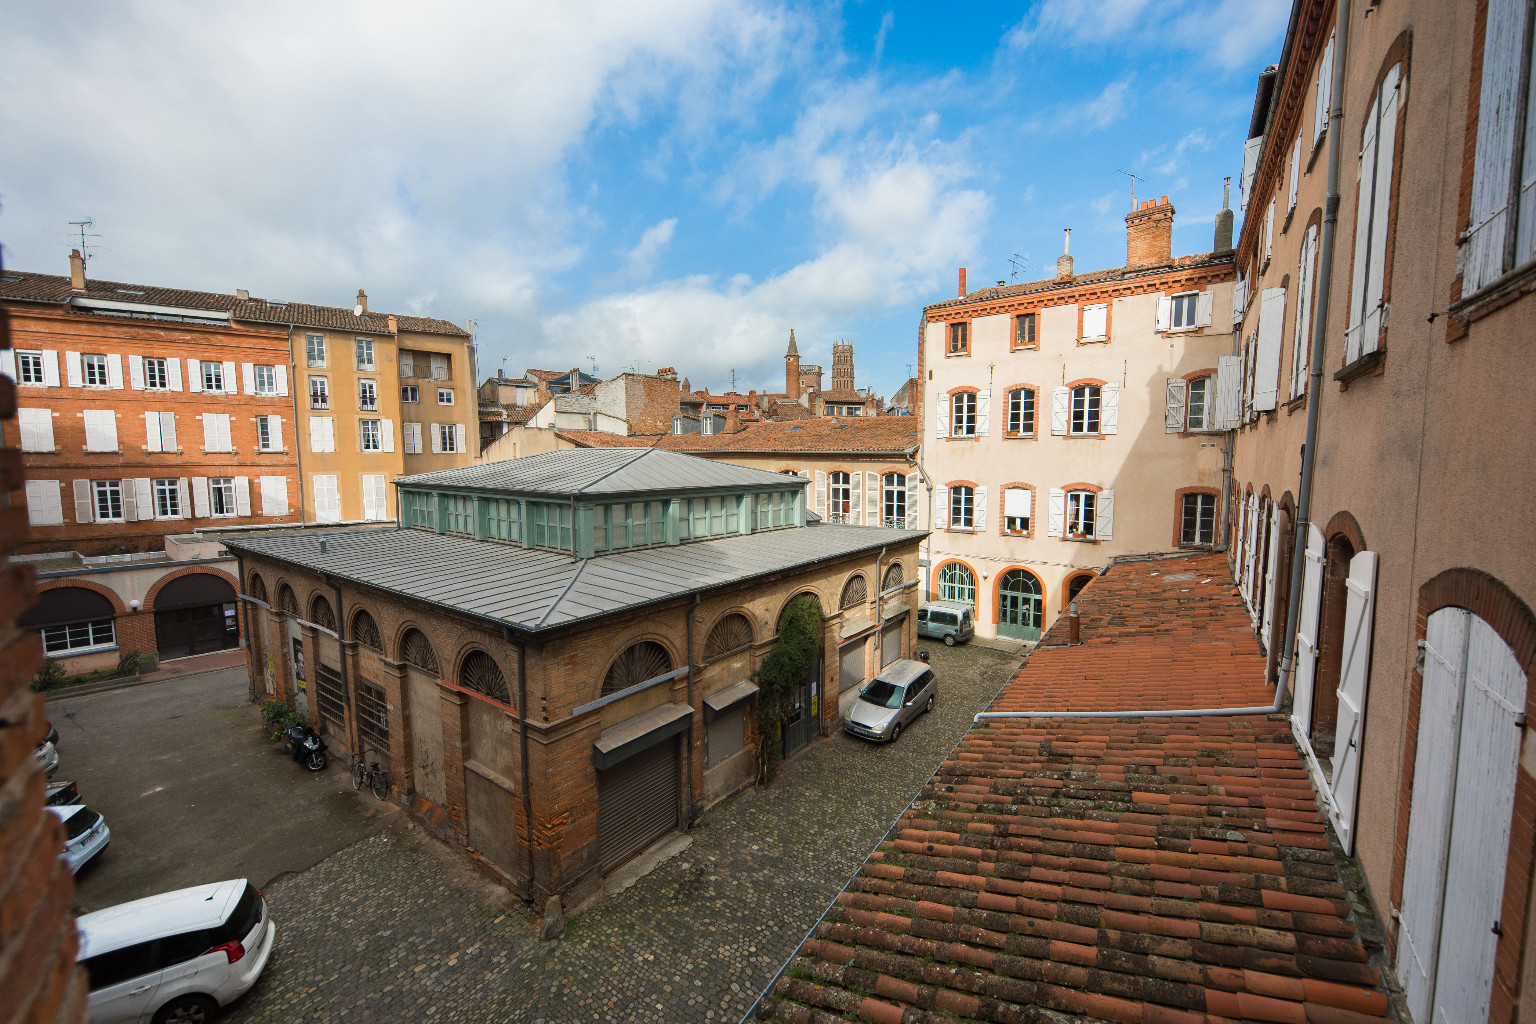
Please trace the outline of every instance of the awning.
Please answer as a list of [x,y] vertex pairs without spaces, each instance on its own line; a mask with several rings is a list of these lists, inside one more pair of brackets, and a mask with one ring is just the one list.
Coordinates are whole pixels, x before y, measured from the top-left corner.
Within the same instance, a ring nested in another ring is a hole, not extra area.
[[226,580],[210,573],[196,572],[174,579],[163,587],[156,596],[154,603],[154,611],[166,611],[236,602],[237,598],[235,590]]
[[115,618],[115,614],[111,601],[98,592],[81,587],[60,587],[42,591],[36,605],[19,617],[16,624],[27,629],[76,622]]
[[843,624],[839,630],[839,640],[841,641],[853,638],[872,629],[876,625],[872,619],[864,617]]
[[594,745],[594,763],[599,770],[605,770],[689,728],[693,712],[691,708],[682,704],[665,704],[604,730]]
[[705,723],[712,722],[718,717],[738,705],[750,699],[758,693],[759,689],[758,685],[750,680],[743,680],[706,696],[703,702]]
[[910,610],[910,606],[905,601],[893,604],[888,604],[882,607],[882,621],[887,622],[904,614]]

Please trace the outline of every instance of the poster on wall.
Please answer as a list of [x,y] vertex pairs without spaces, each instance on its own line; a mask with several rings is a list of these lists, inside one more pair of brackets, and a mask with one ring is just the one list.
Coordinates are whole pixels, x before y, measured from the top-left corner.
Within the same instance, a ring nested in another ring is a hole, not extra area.
[[306,674],[305,669],[304,650],[302,640],[298,638],[292,639],[293,655],[292,661],[296,687],[301,690],[305,689]]

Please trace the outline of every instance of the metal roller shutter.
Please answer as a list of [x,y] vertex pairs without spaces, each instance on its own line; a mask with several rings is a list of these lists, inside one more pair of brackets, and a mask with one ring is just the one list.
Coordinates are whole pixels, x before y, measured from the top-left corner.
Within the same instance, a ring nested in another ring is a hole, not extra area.
[[881,636],[881,667],[901,658],[902,639],[903,619],[884,627]]
[[605,872],[620,865],[678,825],[678,772],[676,739],[668,739],[599,774],[598,784],[599,814],[598,830],[600,862]]

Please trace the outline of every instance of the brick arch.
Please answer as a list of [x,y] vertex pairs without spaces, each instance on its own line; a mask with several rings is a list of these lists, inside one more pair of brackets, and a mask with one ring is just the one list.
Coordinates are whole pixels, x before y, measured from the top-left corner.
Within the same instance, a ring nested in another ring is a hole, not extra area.
[[816,602],[821,615],[825,617],[830,602],[815,587],[807,586],[797,591],[782,603],[770,624],[770,636],[778,636],[778,627],[790,603],[797,598],[804,596],[813,598]]
[[[36,586],[36,593],[66,588],[76,588],[88,590],[105,597],[111,602],[115,616],[122,616],[132,614],[116,592],[97,582],[73,578],[46,581],[39,581]],[[151,610],[147,600],[141,605],[141,610]]]
[[299,599],[299,593],[285,577],[279,575],[276,579],[276,585],[272,591],[274,610],[282,614],[282,595],[285,588],[292,595],[300,616],[304,615],[304,606]]
[[1206,377],[1216,376],[1218,369],[1213,367],[1200,369],[1184,374],[1182,378],[1186,382]]
[[1279,504],[1283,512],[1294,522],[1295,518],[1295,503],[1290,490],[1285,490],[1279,500]]
[[[388,632],[380,626],[378,616],[361,602],[355,602],[350,609],[346,612],[344,636],[349,640],[356,641],[356,624],[359,617],[365,614],[372,620],[379,639],[380,647],[377,653],[387,660],[391,658]],[[337,625],[341,625],[340,618]]]
[[228,572],[213,566],[193,566],[179,569],[165,575],[151,587],[144,598],[143,607],[148,610],[153,610],[156,599],[164,586],[173,581],[189,575],[200,574],[214,575],[229,583],[238,596],[242,591],[242,586],[240,581]]
[[1036,582],[1039,587],[1042,613],[1048,607],[1048,588],[1042,576],[1034,569],[1022,564],[1009,564],[996,572],[991,583],[992,609],[991,620],[994,625],[1000,621],[1000,597],[1001,583],[1005,575],[1016,570],[1028,573]]
[[1325,538],[1329,540],[1341,535],[1349,540],[1357,554],[1368,549],[1363,536],[1363,532],[1354,516],[1347,511],[1340,511],[1329,520],[1323,531]]
[[1064,492],[1077,491],[1085,491],[1097,493],[1105,489],[1099,485],[1083,482],[1075,482],[1062,485],[1059,489]]
[[1259,495],[1261,508],[1269,502],[1271,497],[1270,486],[1266,483],[1260,488]]
[[[439,680],[457,691],[488,701],[494,705],[506,707],[517,713],[517,699],[519,688],[519,680],[516,671],[509,672],[507,664],[493,653],[485,643],[473,639],[463,642],[455,653],[452,662],[452,671]],[[464,685],[461,681],[461,674],[469,658],[476,653],[484,654],[496,665],[507,685],[508,701],[504,704],[498,700]],[[442,661],[439,655],[439,668],[442,669]]]
[[704,660],[704,651],[713,632],[723,621],[732,615],[738,615],[746,619],[752,631],[753,639],[747,650],[750,650],[760,642],[759,637],[771,635],[772,631],[764,632],[749,606],[745,605],[734,605],[723,609],[709,620],[707,625],[697,631],[700,642],[698,664],[707,664]]
[[[839,592],[839,610],[844,611],[868,604],[872,593],[867,574],[862,570],[855,570],[846,576]],[[844,604],[850,589],[854,584],[855,579],[863,582],[865,587],[865,601],[852,605]]]
[[978,394],[980,390],[978,387],[971,385],[958,385],[945,392],[946,395],[951,396],[963,393]]
[[654,643],[666,653],[673,671],[688,664],[689,660],[679,655],[675,641],[670,637],[656,631],[650,631],[626,636],[603,662],[601,671],[595,674],[593,681],[595,688],[594,696],[602,695],[604,684],[619,658],[636,645],[647,643]]
[[1108,381],[1096,378],[1083,378],[1067,382],[1064,386],[1069,389],[1073,389],[1083,386],[1096,386],[1103,387]]

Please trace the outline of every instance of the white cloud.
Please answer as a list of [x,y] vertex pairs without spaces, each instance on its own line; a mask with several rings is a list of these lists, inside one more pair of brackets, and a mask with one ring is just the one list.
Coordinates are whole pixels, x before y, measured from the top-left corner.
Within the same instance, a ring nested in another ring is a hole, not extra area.
[[1136,0],[1097,0],[1089,4],[1078,0],[1046,0],[1004,35],[1004,48],[1015,52],[1031,48],[1064,46],[1091,48],[1112,45],[1170,48],[1212,58],[1225,69],[1241,68],[1266,54],[1276,33],[1283,30],[1290,7],[1289,0]]
[[661,252],[672,240],[678,220],[674,217],[662,221],[648,228],[642,235],[639,243],[625,254],[630,275],[637,278],[647,278],[653,273],[655,263]]
[[1123,79],[1106,85],[1097,97],[1065,112],[1062,123],[1067,127],[1080,127],[1084,125],[1096,129],[1103,129],[1118,121],[1125,114],[1127,106],[1127,96],[1130,90],[1130,79]]

